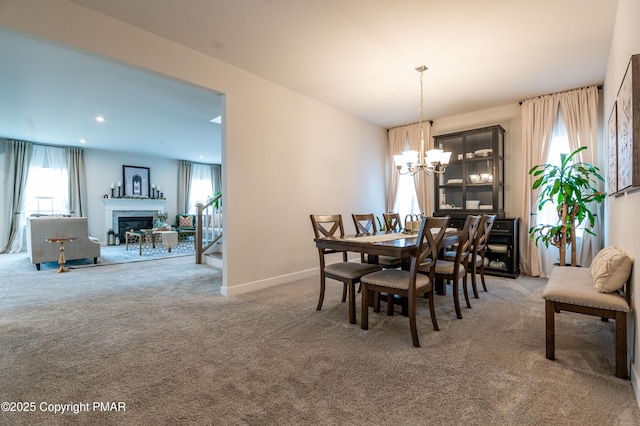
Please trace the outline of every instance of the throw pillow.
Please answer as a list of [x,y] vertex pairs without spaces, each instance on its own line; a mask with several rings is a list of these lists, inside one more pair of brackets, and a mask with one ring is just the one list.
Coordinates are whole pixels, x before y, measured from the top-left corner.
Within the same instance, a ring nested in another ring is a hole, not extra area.
[[594,259],[590,268],[594,283],[594,287],[597,292],[604,293],[609,293],[614,292],[623,287],[630,274],[632,266],[632,261],[626,253],[617,247],[607,247],[599,252]]
[[193,217],[191,216],[179,216],[179,221],[178,226],[181,227],[193,227]]

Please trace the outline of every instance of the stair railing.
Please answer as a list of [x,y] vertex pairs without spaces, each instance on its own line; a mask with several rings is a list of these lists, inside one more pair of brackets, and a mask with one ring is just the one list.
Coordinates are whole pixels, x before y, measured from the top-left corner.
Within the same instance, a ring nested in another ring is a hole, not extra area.
[[222,227],[221,193],[205,204],[199,203],[196,204],[197,210],[195,244],[196,258],[196,264],[201,264],[203,260],[203,255],[208,249],[219,241],[223,237]]

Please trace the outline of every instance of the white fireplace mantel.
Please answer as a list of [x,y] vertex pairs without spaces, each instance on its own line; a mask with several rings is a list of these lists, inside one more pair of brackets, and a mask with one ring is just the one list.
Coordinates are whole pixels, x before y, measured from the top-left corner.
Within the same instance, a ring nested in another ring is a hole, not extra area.
[[144,199],[122,198],[104,198],[103,200],[105,207],[105,230],[113,229],[114,212],[123,211],[133,211],[137,210],[144,211],[154,211],[158,212],[165,211],[165,206],[166,200],[162,199]]

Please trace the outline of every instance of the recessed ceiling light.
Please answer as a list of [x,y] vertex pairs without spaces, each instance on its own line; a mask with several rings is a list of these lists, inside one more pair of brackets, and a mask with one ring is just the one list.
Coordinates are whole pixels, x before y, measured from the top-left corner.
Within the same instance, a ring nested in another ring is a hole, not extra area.
[[210,120],[210,122],[214,123],[221,124],[221,115],[218,116]]
[[95,119],[96,121],[100,122],[104,122],[105,120],[105,118],[104,117],[99,115],[100,116],[96,116]]
[[87,140],[83,138],[84,139],[80,139],[79,142],[84,144],[85,142],[86,144]]
[[199,159],[203,159],[204,157],[205,156],[201,155],[200,154]]

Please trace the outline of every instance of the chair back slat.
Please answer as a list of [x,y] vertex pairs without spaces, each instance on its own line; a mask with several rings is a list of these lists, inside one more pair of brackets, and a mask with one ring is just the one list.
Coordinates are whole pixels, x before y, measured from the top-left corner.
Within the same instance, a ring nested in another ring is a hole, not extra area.
[[482,251],[486,248],[490,234],[492,228],[495,221],[496,217],[495,215],[483,215],[480,222],[479,229],[473,244],[473,249],[474,255]]
[[373,234],[377,232],[377,228],[375,222],[375,217],[372,213],[370,214],[352,214],[353,221],[355,226],[357,235],[368,234]]
[[443,217],[423,217],[417,237],[416,245],[415,266],[413,263],[414,259],[412,259],[412,269],[418,267],[422,270],[427,270],[432,271],[438,256],[439,247],[443,239],[450,216]]
[[459,263],[464,260],[465,264],[469,254],[473,250],[474,241],[476,241],[478,235],[481,231],[479,227],[481,220],[481,216],[473,215],[468,215],[465,221],[458,246],[455,262]]
[[401,221],[399,213],[384,213],[383,218],[386,230],[389,231],[400,232],[402,229]]

